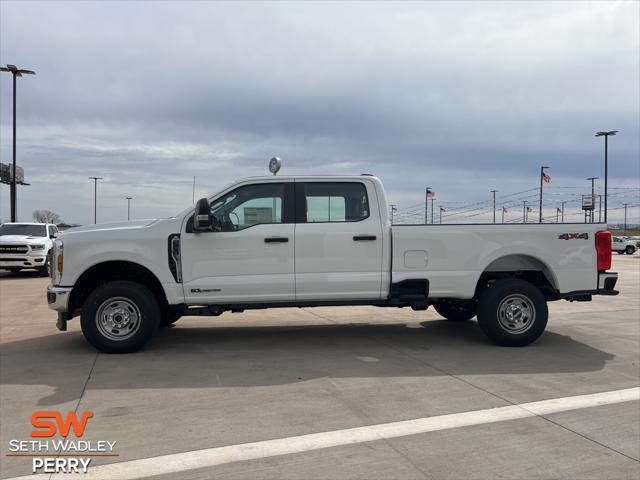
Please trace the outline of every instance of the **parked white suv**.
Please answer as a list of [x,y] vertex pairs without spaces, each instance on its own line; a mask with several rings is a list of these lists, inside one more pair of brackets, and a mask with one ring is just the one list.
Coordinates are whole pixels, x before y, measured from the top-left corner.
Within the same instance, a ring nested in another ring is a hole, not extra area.
[[0,226],[0,269],[5,269],[15,273],[23,269],[37,269],[41,276],[49,276],[50,269],[49,253],[53,245],[53,240],[59,234],[56,225],[45,223],[5,223]]
[[637,249],[636,243],[634,241],[625,239],[620,237],[612,237],[612,251],[618,252],[620,254],[626,254],[630,255],[634,254]]

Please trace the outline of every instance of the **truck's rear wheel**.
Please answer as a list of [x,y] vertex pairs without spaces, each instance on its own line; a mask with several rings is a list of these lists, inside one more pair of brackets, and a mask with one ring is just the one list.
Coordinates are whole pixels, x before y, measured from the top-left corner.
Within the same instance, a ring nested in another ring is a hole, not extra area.
[[635,249],[631,246],[627,246],[625,252],[629,255],[631,255],[635,253]]
[[447,319],[453,321],[457,321],[457,322],[469,320],[475,316],[477,307],[476,302],[472,301],[454,300],[443,300],[434,304],[434,307],[438,314]]
[[536,340],[543,332],[547,324],[548,312],[546,301],[539,289],[528,282],[517,279],[503,279],[496,282],[483,292],[478,302],[478,323],[484,333],[496,343],[505,346],[525,346]]
[[109,282],[100,286],[93,291],[86,300],[82,308],[81,323],[82,332],[89,343],[99,350],[106,353],[126,353],[136,351],[149,341],[158,328],[161,315],[157,300],[151,292],[145,286],[131,281],[122,280]]

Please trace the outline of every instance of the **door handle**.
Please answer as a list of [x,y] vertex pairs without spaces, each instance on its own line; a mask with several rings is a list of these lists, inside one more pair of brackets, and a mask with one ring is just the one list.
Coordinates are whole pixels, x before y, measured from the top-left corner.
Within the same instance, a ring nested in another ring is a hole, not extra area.
[[264,242],[267,243],[286,243],[288,242],[288,238],[286,237],[266,237],[268,238],[264,238]]
[[353,240],[356,241],[374,241],[376,240],[376,236],[374,235],[355,235],[357,236],[353,236]]

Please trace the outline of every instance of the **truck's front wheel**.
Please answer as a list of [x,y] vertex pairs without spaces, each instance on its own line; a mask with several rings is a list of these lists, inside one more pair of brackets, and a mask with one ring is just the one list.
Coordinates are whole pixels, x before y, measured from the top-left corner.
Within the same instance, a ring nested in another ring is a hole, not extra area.
[[542,334],[547,324],[548,312],[546,301],[539,289],[528,282],[517,279],[503,279],[496,282],[484,291],[480,297],[478,307],[478,323],[484,333],[496,343],[505,346],[524,346],[533,342]]
[[82,308],[81,323],[82,332],[89,343],[99,350],[106,353],[126,353],[136,351],[149,341],[158,328],[161,314],[157,300],[151,292],[145,286],[131,281],[122,280],[105,283],[94,290],[86,300]]

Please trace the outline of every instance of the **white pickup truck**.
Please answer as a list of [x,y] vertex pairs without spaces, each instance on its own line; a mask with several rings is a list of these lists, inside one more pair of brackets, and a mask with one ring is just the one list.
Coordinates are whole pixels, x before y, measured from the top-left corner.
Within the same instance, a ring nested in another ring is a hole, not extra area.
[[143,346],[160,326],[171,324],[184,315],[216,315],[256,308],[367,305],[425,310],[432,304],[441,315],[455,322],[477,317],[480,328],[498,345],[525,346],[540,337],[547,323],[547,302],[558,299],[589,301],[595,294],[616,295],[617,273],[608,271],[611,265],[611,234],[598,224],[484,225],[390,225],[386,196],[380,179],[370,175],[346,176],[280,176],[249,178],[235,183],[172,218],[90,226],[71,229],[54,242],[52,280],[47,292],[49,306],[58,312],[58,328],[66,331],[67,321],[78,314],[85,339],[103,352],[132,352]]
[[15,273],[23,269],[37,269],[40,275],[47,277],[50,273],[49,254],[53,244],[53,240],[58,234],[58,229],[55,224],[41,223],[5,223],[0,226],[0,269],[5,269]]

